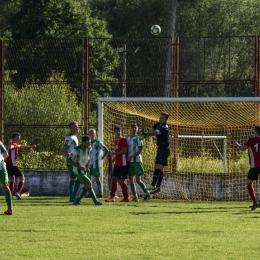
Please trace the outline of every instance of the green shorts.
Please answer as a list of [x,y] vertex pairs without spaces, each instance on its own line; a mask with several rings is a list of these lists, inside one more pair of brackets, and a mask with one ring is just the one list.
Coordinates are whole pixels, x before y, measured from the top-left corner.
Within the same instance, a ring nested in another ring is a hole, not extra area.
[[4,183],[8,182],[8,173],[6,169],[5,168],[1,170],[0,171],[0,183]]
[[66,158],[66,164],[68,172],[69,177],[72,178],[76,178],[77,176],[73,171],[73,166],[72,165],[68,163],[68,158]]
[[144,170],[142,162],[130,162],[129,164],[128,175],[131,176],[139,176],[144,174]]
[[77,178],[81,184],[85,184],[86,182],[90,181],[89,176],[88,178],[87,174],[80,174],[76,175]]
[[101,168],[90,168],[90,173],[89,171],[88,176],[100,177],[101,175]]

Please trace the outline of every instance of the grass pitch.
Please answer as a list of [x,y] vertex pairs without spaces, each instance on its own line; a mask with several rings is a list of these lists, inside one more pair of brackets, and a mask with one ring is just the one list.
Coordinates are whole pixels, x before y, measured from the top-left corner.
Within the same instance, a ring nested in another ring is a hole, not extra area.
[[[10,216],[0,215],[1,226],[0,231],[0,259],[60,259],[64,260],[85,259],[96,259],[100,260],[113,259],[131,260],[138,259],[259,259],[258,240],[259,236],[258,227],[260,223],[260,208],[252,212],[248,207],[252,203],[226,202],[189,202],[165,200],[152,200],[146,203],[125,203],[105,204],[99,207],[93,205],[90,199],[83,199],[81,206],[72,206],[67,197],[29,197],[19,201],[14,199],[14,215]],[[3,213],[6,208],[4,197],[0,197],[0,208]]]

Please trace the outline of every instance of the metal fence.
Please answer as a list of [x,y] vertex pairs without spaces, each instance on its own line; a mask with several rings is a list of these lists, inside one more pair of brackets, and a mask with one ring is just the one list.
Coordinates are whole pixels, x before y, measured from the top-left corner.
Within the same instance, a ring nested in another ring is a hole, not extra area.
[[21,167],[33,169],[60,169],[64,167],[61,150],[63,140],[67,132],[67,125],[69,121],[75,120],[79,121],[81,133],[86,133],[89,127],[97,126],[97,101],[100,96],[157,97],[171,96],[176,97],[235,96],[259,96],[259,55],[260,37],[251,37],[224,37],[220,38],[192,37],[160,38],[161,37],[121,39],[63,39],[4,41],[0,41],[0,126],[1,140],[7,143],[12,132],[16,131],[21,132],[23,139],[30,143],[38,144],[37,152],[30,157],[28,152],[23,155],[27,162]]

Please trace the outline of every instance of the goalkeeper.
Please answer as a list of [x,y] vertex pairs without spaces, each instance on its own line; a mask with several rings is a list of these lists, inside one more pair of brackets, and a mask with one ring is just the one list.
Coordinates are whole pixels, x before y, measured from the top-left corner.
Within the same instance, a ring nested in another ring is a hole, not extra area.
[[169,143],[169,131],[167,123],[168,117],[169,119],[169,114],[164,112],[162,112],[159,119],[159,122],[154,125],[151,130],[147,133],[146,133],[142,130],[139,131],[139,133],[143,138],[151,136],[156,136],[158,149],[157,147],[157,153],[155,161],[155,170],[153,176],[153,180],[151,184],[144,189],[149,190],[151,195],[160,191],[160,187],[163,179],[163,172],[164,166],[167,166],[167,160],[170,154]]

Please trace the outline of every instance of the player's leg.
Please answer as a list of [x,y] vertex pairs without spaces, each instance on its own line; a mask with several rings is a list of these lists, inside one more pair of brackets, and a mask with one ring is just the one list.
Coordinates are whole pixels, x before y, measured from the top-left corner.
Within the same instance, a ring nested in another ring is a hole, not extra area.
[[100,181],[101,172],[101,168],[92,168],[90,169],[91,175],[95,177],[96,185],[97,183],[98,193],[98,197],[101,198],[103,197],[102,190],[102,185]]
[[117,182],[118,184],[118,177],[120,173],[118,166],[119,168],[119,166],[114,165],[112,180],[110,195],[110,198],[106,199],[105,202],[115,202],[115,195],[118,187]]
[[12,199],[10,190],[8,184],[8,174],[6,170],[5,169],[0,171],[0,180],[1,184],[5,197],[8,209],[3,213],[7,215],[12,215]]
[[149,191],[144,188],[146,188],[146,184],[145,186],[144,182],[142,182],[141,177],[141,175],[137,175],[139,176],[136,176],[136,181],[137,183],[141,188],[145,194],[145,196],[143,198],[142,202],[146,202],[147,201],[151,198],[150,193]]
[[119,202],[129,202],[128,193],[127,185],[125,183],[125,179],[127,179],[128,173],[128,166],[120,166],[120,174],[118,180],[119,183],[121,187],[124,198]]
[[72,195],[72,200],[76,198],[76,196],[81,184],[79,180],[77,178],[74,184]]
[[69,202],[73,202],[75,199],[75,197],[73,197],[74,186],[77,179],[77,177],[75,173],[73,171],[73,166],[68,163],[66,158],[66,164],[68,172],[69,177],[70,177],[69,189],[69,193],[70,199],[69,197]]
[[258,205],[257,202],[253,185],[253,181],[258,179],[258,170],[255,168],[251,168],[248,173],[247,179],[246,182],[247,187],[249,195],[253,202],[252,209],[253,210],[255,210]]
[[12,166],[8,164],[6,164],[6,168],[8,173],[9,181],[10,179],[9,186],[11,193],[12,196],[14,193],[15,177],[13,174],[13,166]]
[[132,162],[130,162],[129,165],[128,173],[129,177],[129,182],[133,196],[133,199],[132,197],[131,202],[136,202],[138,201],[138,197],[135,184],[134,182],[134,178],[136,174],[135,175],[134,163]]
[[19,178],[20,180],[18,185],[17,192],[14,193],[15,196],[20,200],[22,199],[21,194],[20,196],[21,191],[24,186],[25,181],[25,177],[21,170],[16,166],[13,166],[13,174],[14,176]]

